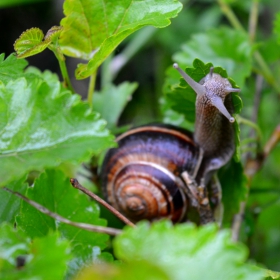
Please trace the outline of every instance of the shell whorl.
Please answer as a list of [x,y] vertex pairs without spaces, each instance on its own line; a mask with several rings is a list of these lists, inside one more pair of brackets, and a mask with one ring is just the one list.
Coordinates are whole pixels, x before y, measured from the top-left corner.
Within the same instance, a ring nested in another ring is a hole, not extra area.
[[[133,220],[147,219],[152,221],[156,217],[166,217],[175,220],[180,220],[182,215],[185,213],[186,204],[184,195],[181,189],[178,188],[175,176],[171,173],[163,169],[160,165],[148,163],[146,162],[136,161],[123,166],[117,173],[108,187],[112,190],[112,192],[109,197],[109,202],[116,206],[124,213]],[[176,200],[178,204],[174,204],[172,200]]]
[[103,191],[109,203],[132,220],[136,221],[144,219],[151,220],[163,218],[168,218],[175,222],[180,221],[185,215],[187,203],[183,189],[184,185],[180,175],[183,170],[188,170],[191,174],[195,169],[199,155],[198,149],[189,135],[179,130],[170,127],[156,126],[152,125],[133,129],[117,138],[119,148],[110,150],[105,159],[102,167],[103,181]]

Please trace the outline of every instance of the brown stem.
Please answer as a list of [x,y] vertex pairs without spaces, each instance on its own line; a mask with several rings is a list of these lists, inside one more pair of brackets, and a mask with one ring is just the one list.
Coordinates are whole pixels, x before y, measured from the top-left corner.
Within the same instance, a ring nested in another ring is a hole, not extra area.
[[103,233],[111,235],[117,235],[121,233],[122,231],[118,229],[94,225],[83,223],[74,222],[63,217],[58,214],[51,211],[40,204],[34,201],[29,199],[21,194],[17,192],[15,192],[5,187],[3,189],[15,195],[23,200],[35,208],[39,211],[63,223],[82,229],[93,232]]
[[102,205],[106,208],[117,217],[126,224],[130,226],[135,227],[135,225],[123,215],[113,207],[106,202],[98,196],[87,189],[80,184],[77,179],[71,177],[70,182],[74,188],[76,188],[80,190]]
[[249,23],[248,30],[249,36],[251,43],[253,43],[255,39],[256,32],[258,20],[258,14],[259,0],[254,0],[252,3],[250,12]]
[[213,213],[211,208],[210,205],[208,197],[207,190],[204,186],[205,185],[202,181],[201,186],[197,186],[196,182],[185,170],[181,175],[182,178],[186,184],[184,190],[191,203],[191,205],[197,209],[199,216],[200,220],[200,224],[206,224],[214,221]]
[[[273,132],[271,136],[265,145],[262,153],[257,154],[256,158],[255,159],[249,158],[247,159],[244,172],[248,179],[247,188],[250,189],[251,182],[253,177],[260,169],[263,165],[265,160],[269,154],[270,154],[273,149],[280,141],[280,125],[278,125]],[[239,234],[244,215],[246,207],[246,200],[241,203],[239,213],[235,215],[232,226],[232,239],[236,242],[239,238]]]
[[267,142],[264,148],[264,159],[270,154],[273,149],[280,141],[280,125],[278,125],[275,129],[272,135],[268,141]]

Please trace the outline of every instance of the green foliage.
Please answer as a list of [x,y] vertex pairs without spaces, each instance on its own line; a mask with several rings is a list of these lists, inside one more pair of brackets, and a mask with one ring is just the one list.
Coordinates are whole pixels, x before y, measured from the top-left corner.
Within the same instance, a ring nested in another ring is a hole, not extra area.
[[[14,223],[15,221],[15,217],[18,213],[20,208],[20,201],[16,196],[1,189],[0,191],[1,193],[0,217],[0,224],[3,222],[9,222]],[[5,187],[9,188],[11,190],[21,192],[19,193],[24,193],[28,186],[25,182],[26,178],[25,177],[21,178],[22,179],[12,181],[12,182]]]
[[110,265],[106,264],[96,265],[85,269],[74,279],[81,280],[88,280],[92,279],[103,280],[113,280],[132,279],[139,280],[143,279],[152,280],[166,280],[170,279],[162,269],[144,260],[140,261],[136,260],[126,265]]
[[276,19],[274,23],[275,27],[274,25],[274,32],[275,32],[277,36],[277,40],[279,44],[280,42],[280,13],[278,13],[276,17]]
[[[169,1],[163,0],[157,1],[151,0],[147,2],[139,1],[129,1],[125,0],[119,1],[117,6],[112,5],[109,1],[74,1],[66,0],[64,4],[64,12],[66,16],[60,23],[64,28],[60,41],[65,54],[86,59],[91,59],[87,65],[80,64],[75,72],[78,79],[86,78],[96,71],[97,67],[104,61],[125,38],[139,29],[147,25],[152,25],[158,28],[165,27],[170,24],[170,18],[175,17],[182,8],[181,2],[175,1]],[[91,57],[93,50],[95,54]]]
[[[107,247],[108,236],[104,234],[88,232],[71,226],[60,223],[56,223],[54,219],[47,216],[37,210],[28,204],[23,202],[21,206],[17,221],[18,226],[31,238],[47,236],[50,230],[60,232],[61,236],[68,240],[71,247],[71,251],[74,258],[71,259],[70,272],[72,274],[79,268],[78,265],[85,263],[92,262],[99,258],[111,258],[100,251]],[[105,226],[107,221],[99,218],[99,208],[96,203],[89,201],[86,196],[80,193],[70,185],[69,180],[60,172],[52,170],[48,170],[47,172],[42,174],[35,182],[33,188],[28,188],[27,193],[27,197],[39,203],[54,212],[73,221]]]
[[229,164],[219,171],[219,177],[223,192],[222,200],[224,205],[225,205],[223,222],[225,226],[230,226],[232,221],[232,217],[239,212],[240,203],[246,200],[246,197],[248,193],[247,185],[247,180],[244,174],[243,168],[241,163],[234,160],[232,160]]
[[66,240],[62,241],[57,234],[52,233],[42,238],[36,238],[32,241],[24,235],[21,231],[13,229],[12,226],[4,223],[0,228],[0,261],[1,265],[0,274],[1,279],[5,280],[24,279],[62,279],[65,274],[67,263],[70,257],[69,244]]
[[100,112],[102,118],[104,118],[107,122],[108,128],[112,130],[117,128],[117,123],[123,110],[127,103],[131,100],[131,96],[137,87],[137,83],[131,83],[125,82],[117,86],[110,84],[102,89],[101,93],[96,92],[94,97],[94,101],[92,105],[94,110]]
[[32,28],[22,33],[20,37],[16,41],[14,45],[17,55],[18,58],[23,58],[37,54],[41,52],[48,47],[48,46],[51,42],[50,40],[46,40],[42,41],[44,37],[43,31],[38,28]]
[[245,33],[229,28],[224,27],[217,29],[211,29],[204,33],[193,35],[191,39],[182,45],[182,51],[175,54],[174,53],[173,60],[183,65],[191,65],[194,58],[198,58],[204,61],[210,61],[215,66],[221,66],[226,69],[230,76],[233,76],[238,86],[243,87],[246,79],[251,72],[252,64],[252,48],[249,43],[248,37]]
[[47,1],[45,0],[1,0],[0,5],[1,8],[13,6],[18,5],[34,3],[37,3]]
[[[45,35],[40,28],[35,27],[23,32],[14,45],[17,55],[11,54],[6,59],[0,53],[0,185],[19,193],[72,221],[102,226],[108,225],[99,206],[70,185],[69,177],[77,177],[96,190],[96,186],[88,179],[89,173],[84,167],[89,165],[94,170],[100,168],[94,163],[100,163],[105,150],[115,145],[113,134],[123,131],[132,124],[142,124],[143,119],[171,123],[192,129],[195,118],[195,93],[172,67],[171,56],[195,81],[200,81],[214,64],[214,71],[225,77],[229,74],[232,86],[241,88],[242,101],[237,93],[231,93],[236,117],[235,130],[237,151],[235,159],[218,172],[223,192],[224,217],[223,227],[231,227],[234,217],[240,210],[240,203],[248,202],[239,236],[244,245],[230,241],[231,230],[218,230],[214,224],[198,227],[192,224],[172,225],[167,220],[151,224],[140,222],[136,228],[124,228],[123,233],[111,240],[106,234],[89,232],[63,223],[43,214],[11,193],[0,188],[0,279],[187,279],[263,279],[267,277],[279,280],[279,262],[280,226],[277,214],[280,210],[279,195],[279,174],[280,146],[264,155],[263,148],[279,121],[279,116],[280,66],[279,62],[280,26],[279,3],[275,1],[234,1],[230,0],[196,1],[191,5],[183,1],[184,6],[176,0],[136,1],[65,0],[63,5],[65,17],[61,21],[61,26],[54,26]],[[23,58],[35,55],[49,48],[58,60],[62,78],[62,83],[56,74],[27,66],[27,61]],[[87,102],[80,99],[81,88],[74,90],[68,72],[66,56],[83,59],[76,70],[76,79],[90,77]],[[265,10],[275,15],[274,34],[266,33],[264,26],[254,29],[258,14],[268,22],[272,22]],[[251,258],[273,270],[260,269],[248,262],[249,250]],[[11,5],[37,1],[27,0],[2,1],[0,6]],[[241,24],[250,20],[248,33]],[[265,80],[262,86],[255,82],[262,76]],[[161,103],[162,116],[158,114],[158,99]],[[135,32],[146,26],[151,28]],[[252,133],[251,126],[259,133]],[[264,168],[255,174],[259,167]],[[163,30],[153,29],[167,27]]]
[[150,225],[147,223],[139,223],[136,229],[128,228],[119,236],[114,241],[113,245],[116,256],[120,259],[124,261],[124,265],[107,267],[104,273],[96,268],[92,274],[87,270],[88,276],[80,279],[89,279],[98,274],[100,280],[102,275],[106,277],[101,279],[133,279],[133,271],[126,271],[140,263],[142,276],[134,279],[152,279],[150,273],[151,267],[155,266],[155,279],[187,279],[204,279],[206,274],[208,279],[263,279],[264,272],[252,265],[246,262],[248,252],[243,245],[234,243],[230,239],[230,235],[228,231],[224,231],[218,232],[217,226],[209,225],[202,228],[198,228],[190,224],[184,224],[172,226],[170,222],[164,221]]
[[0,182],[4,184],[13,179],[17,179],[27,172],[33,170],[41,170],[46,167],[51,167],[56,166],[63,162],[79,163],[87,160],[91,157],[93,153],[97,154],[102,150],[113,145],[113,138],[104,127],[105,125],[104,121],[99,119],[98,115],[89,111],[88,105],[80,100],[79,95],[72,95],[60,85],[57,77],[52,76],[50,81],[46,79],[51,75],[48,72],[39,76],[27,78],[23,78],[11,81],[6,86],[1,85],[0,89],[1,109],[1,113],[3,117],[0,124],[1,133],[0,140],[2,167],[0,173]]
[[22,76],[24,68],[26,67],[28,63],[24,60],[19,60],[12,54],[10,55],[4,60],[5,55],[1,53],[0,58],[0,81],[5,84],[6,84],[11,80],[16,79]]

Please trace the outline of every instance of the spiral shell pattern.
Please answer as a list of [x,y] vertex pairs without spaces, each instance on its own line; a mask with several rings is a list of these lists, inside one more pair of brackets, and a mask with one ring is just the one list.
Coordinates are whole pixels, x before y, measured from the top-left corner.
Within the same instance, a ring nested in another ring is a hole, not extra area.
[[107,152],[101,169],[102,179],[102,190],[107,201],[118,210],[133,221],[138,221],[143,219],[152,220],[164,218],[170,219],[174,222],[178,222],[185,217],[187,208],[187,200],[183,190],[184,184],[180,176],[183,171],[188,171],[191,175],[195,168],[199,154],[199,149],[194,143],[191,135],[188,131],[165,125],[152,125],[135,128],[119,136],[117,140],[119,147],[111,149]]

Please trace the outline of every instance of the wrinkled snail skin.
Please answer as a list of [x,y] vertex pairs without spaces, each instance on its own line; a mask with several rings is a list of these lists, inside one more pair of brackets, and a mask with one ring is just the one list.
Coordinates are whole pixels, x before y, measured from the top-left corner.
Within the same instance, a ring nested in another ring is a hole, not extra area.
[[[196,118],[194,136],[194,141],[203,149],[204,153],[203,161],[200,170],[200,177],[204,178],[207,183],[216,169],[217,170],[227,163],[231,158],[235,150],[234,135],[234,129],[231,120],[227,119],[217,108],[211,105],[211,98],[219,96],[222,100],[229,115],[228,119],[234,113],[231,95],[222,90],[226,88],[232,87],[228,80],[217,74],[212,74],[212,78],[209,86],[209,80],[203,79],[200,83],[207,86],[207,90],[205,95],[201,96],[198,95],[196,101]],[[232,89],[232,91],[237,91],[237,89]]]
[[[114,207],[135,222],[143,219],[152,220],[167,218],[177,222],[185,219],[188,208],[192,200],[189,195],[192,191],[186,192],[190,184],[196,186],[202,184],[207,185],[215,171],[228,162],[234,153],[234,135],[232,122],[234,122],[233,114],[233,107],[230,92],[240,91],[232,87],[228,80],[213,72],[213,68],[198,84],[192,79],[174,63],[174,68],[177,69],[197,94],[196,103],[196,118],[194,135],[186,130],[169,125],[148,125],[132,129],[117,137],[118,148],[109,149],[105,157],[101,170],[102,190],[106,200]],[[205,219],[211,221],[211,217]]]

